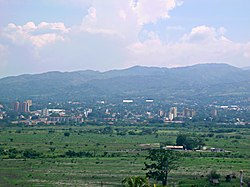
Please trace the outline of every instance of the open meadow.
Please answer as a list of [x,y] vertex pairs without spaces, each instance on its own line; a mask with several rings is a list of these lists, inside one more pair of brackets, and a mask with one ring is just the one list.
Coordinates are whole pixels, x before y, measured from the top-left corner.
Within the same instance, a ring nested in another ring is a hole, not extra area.
[[[194,133],[202,137],[206,145],[207,150],[191,151],[180,151],[181,157],[179,164],[179,168],[170,173],[170,185],[181,186],[210,186],[206,176],[212,170],[216,170],[221,176],[219,186],[239,186],[239,171],[244,169],[244,181],[250,181],[250,128],[243,126],[227,126],[203,125],[193,124],[188,126],[176,125],[118,126],[92,126],[88,125],[82,126],[25,126],[1,127],[0,134],[0,186],[94,186],[122,186],[122,181],[125,177],[132,176],[145,176],[144,162],[150,148],[157,148],[164,145],[175,145],[177,135],[181,133]],[[221,148],[226,152],[211,152],[209,148]],[[234,176],[230,182],[225,182],[225,175]]]

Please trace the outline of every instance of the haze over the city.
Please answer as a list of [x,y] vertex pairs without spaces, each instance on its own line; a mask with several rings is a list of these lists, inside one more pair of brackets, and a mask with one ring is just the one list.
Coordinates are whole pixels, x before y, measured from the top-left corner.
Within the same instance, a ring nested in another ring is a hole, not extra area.
[[89,69],[104,71],[112,69],[119,69],[137,65],[167,67],[175,67],[191,65],[199,63],[227,63],[234,66],[241,67],[250,66],[250,1],[244,0],[233,1],[229,0],[207,0],[203,1],[193,0],[97,0],[43,0],[39,1],[25,0],[0,0],[0,77],[30,73],[36,73],[50,71],[69,71]]

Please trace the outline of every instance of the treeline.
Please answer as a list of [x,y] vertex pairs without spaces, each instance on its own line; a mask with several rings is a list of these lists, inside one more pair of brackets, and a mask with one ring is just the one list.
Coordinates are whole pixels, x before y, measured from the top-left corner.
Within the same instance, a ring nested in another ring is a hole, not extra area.
[[39,158],[44,157],[44,154],[35,150],[31,149],[22,150],[18,150],[15,148],[6,149],[6,150],[0,147],[0,157],[5,158],[13,159],[20,158]]
[[193,151],[195,152],[183,152],[180,154],[184,157],[195,158],[205,158],[203,157],[212,158],[250,158],[250,156],[246,154],[243,154],[235,152],[199,152]]
[[101,154],[97,155],[95,151],[81,151],[77,152],[72,150],[68,150],[64,155],[60,155],[63,157],[71,157],[69,158],[76,157],[80,157],[78,158],[85,157],[118,157],[122,156],[121,153],[115,153],[117,152],[112,153],[106,152],[106,151]]
[[134,135],[148,135],[157,134],[158,129],[156,128],[141,128],[140,130],[136,129],[132,129],[122,128],[115,128],[108,126],[109,127],[99,128],[84,130],[79,130],[78,133],[81,134],[87,133],[100,134],[119,135],[117,136]]
[[117,152],[107,152],[107,151],[97,154],[96,151],[79,151],[69,150],[62,154],[56,154],[58,155],[53,154],[53,155],[40,152],[33,149],[19,150],[15,149],[17,148],[3,149],[1,146],[0,148],[0,158],[5,159],[24,159],[47,158],[54,158],[58,157],[65,158],[63,157],[72,158],[80,158],[87,157],[85,158],[98,157],[121,157],[122,155],[121,153]]

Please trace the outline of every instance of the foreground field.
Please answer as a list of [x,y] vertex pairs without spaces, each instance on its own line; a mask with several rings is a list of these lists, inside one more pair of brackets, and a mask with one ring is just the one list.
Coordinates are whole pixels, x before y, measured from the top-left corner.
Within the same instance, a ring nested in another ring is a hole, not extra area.
[[[179,168],[171,173],[170,178],[170,184],[177,186],[190,186],[194,185],[201,186],[210,185],[206,177],[211,170],[215,170],[221,174],[220,186],[239,186],[239,170],[244,170],[244,180],[249,182],[250,172],[250,129],[245,127],[229,126],[220,127],[204,126],[199,126],[196,124],[189,126],[131,126],[114,126],[110,128],[106,126],[59,126],[15,127],[2,127],[0,133],[0,186],[122,186],[121,180],[128,176],[145,176],[144,165],[146,155],[150,146],[155,147],[165,144],[170,145],[174,145],[178,134],[182,132],[199,134],[204,140],[208,149],[212,147],[221,148],[229,152],[216,153],[212,153],[208,151],[181,151],[182,157],[180,161]],[[236,176],[230,182],[225,182],[225,176],[231,174]]]

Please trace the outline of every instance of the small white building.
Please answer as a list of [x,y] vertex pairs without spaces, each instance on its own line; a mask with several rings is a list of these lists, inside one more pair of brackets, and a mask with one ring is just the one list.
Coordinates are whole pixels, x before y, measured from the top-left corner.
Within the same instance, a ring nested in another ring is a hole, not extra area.
[[168,150],[184,150],[184,146],[166,146],[165,149]]
[[123,103],[133,103],[135,101],[132,100],[127,99],[123,100]]

